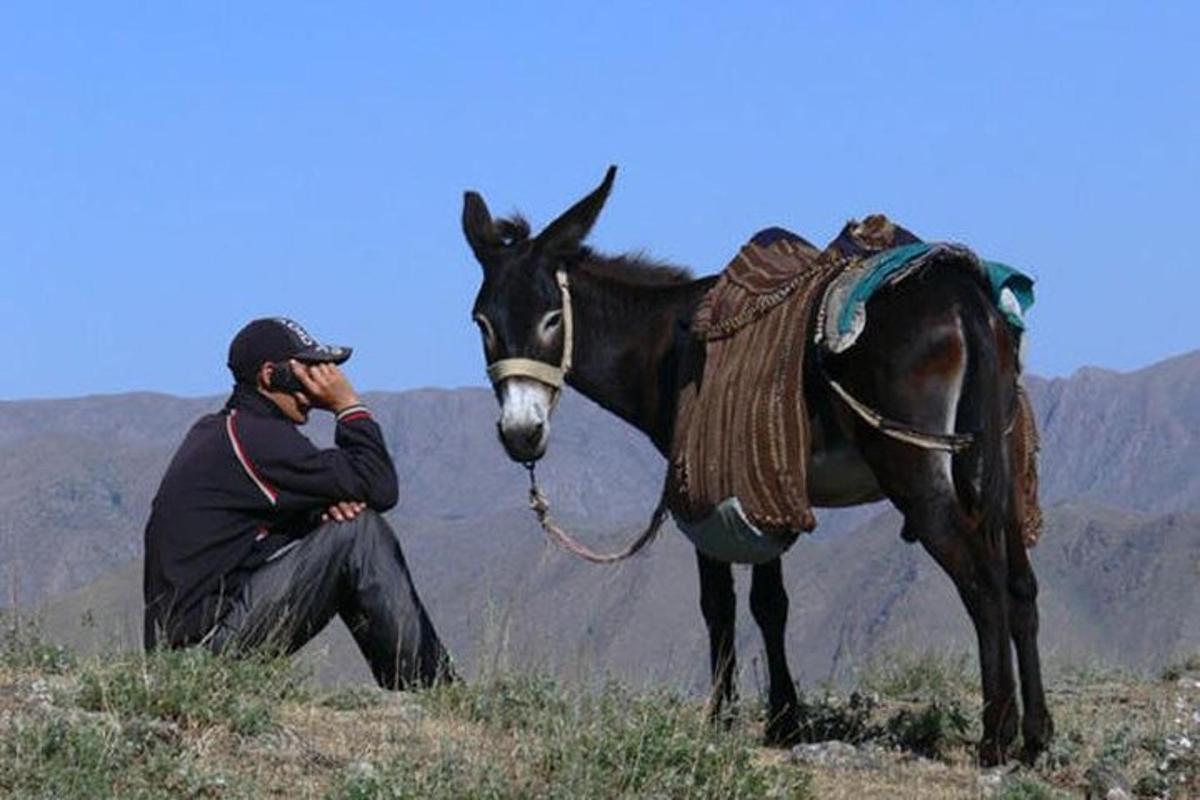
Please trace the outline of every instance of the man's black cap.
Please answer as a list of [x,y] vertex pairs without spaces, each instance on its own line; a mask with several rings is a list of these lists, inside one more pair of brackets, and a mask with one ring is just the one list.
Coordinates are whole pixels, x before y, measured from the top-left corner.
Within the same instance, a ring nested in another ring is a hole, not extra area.
[[287,318],[278,317],[253,320],[240,330],[229,345],[228,365],[236,380],[244,382],[253,382],[261,365],[266,362],[277,362],[292,359],[305,363],[326,363],[341,364],[351,356],[352,348],[319,344],[299,323]]

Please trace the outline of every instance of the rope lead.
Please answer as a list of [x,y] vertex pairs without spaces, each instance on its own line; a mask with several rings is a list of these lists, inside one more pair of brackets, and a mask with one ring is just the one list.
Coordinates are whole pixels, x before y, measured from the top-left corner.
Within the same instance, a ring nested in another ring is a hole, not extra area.
[[597,564],[610,564],[625,560],[641,550],[654,539],[667,517],[665,493],[644,531],[623,550],[609,554],[597,553],[581,543],[560,527],[549,515],[550,505],[548,500],[537,483],[534,462],[527,462],[525,466],[530,476],[529,504],[539,523],[549,538],[561,548],[586,561]]

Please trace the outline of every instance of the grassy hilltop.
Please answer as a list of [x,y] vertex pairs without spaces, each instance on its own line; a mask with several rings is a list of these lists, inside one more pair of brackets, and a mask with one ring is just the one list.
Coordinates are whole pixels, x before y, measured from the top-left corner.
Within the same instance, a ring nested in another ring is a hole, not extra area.
[[1078,796],[1092,784],[1126,785],[1131,797],[1200,797],[1200,661],[1184,662],[1152,680],[1084,670],[1058,676],[1049,693],[1060,733],[1050,752],[1033,768],[981,772],[972,765],[972,738],[977,736],[978,694],[967,658],[897,657],[863,675],[857,692],[808,694],[805,711],[811,737],[825,743],[782,750],[757,746],[762,720],[757,701],[748,697],[726,725],[707,726],[702,700],[664,692],[634,692],[615,683],[583,690],[535,676],[506,674],[502,668],[464,683],[398,695],[365,687],[321,690],[286,660],[265,655],[237,662],[196,651],[81,659],[10,626],[0,647],[0,796],[40,798],[144,797],[435,798],[692,798],[1050,798]]

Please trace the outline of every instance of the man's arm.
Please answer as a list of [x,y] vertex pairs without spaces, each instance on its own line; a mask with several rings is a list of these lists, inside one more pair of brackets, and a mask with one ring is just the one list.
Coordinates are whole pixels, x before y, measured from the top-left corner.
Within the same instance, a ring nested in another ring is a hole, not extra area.
[[292,361],[293,369],[314,406],[334,411],[336,415],[335,448],[320,450],[291,425],[277,420],[246,420],[241,427],[246,456],[267,487],[268,493],[274,493],[273,504],[284,510],[327,509],[336,518],[332,506],[343,501],[359,501],[378,511],[386,511],[396,504],[398,498],[397,477],[380,428],[339,369],[331,364],[307,366]]

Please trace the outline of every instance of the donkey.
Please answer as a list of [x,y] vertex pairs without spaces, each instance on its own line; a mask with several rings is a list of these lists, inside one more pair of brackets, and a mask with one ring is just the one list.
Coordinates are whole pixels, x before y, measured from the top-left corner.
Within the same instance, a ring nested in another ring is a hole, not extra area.
[[[953,580],[977,633],[984,703],[980,763],[991,766],[1005,760],[1018,732],[1011,640],[1016,649],[1022,696],[1023,758],[1031,760],[1046,747],[1053,730],[1042,687],[1038,648],[1037,582],[1017,528],[1005,428],[1015,401],[1019,366],[1015,337],[977,281],[964,271],[934,266],[921,277],[878,291],[869,302],[869,325],[854,346],[838,355],[810,353],[802,383],[812,426],[809,489],[812,505],[836,508],[888,498],[904,516],[903,539],[919,542]],[[535,236],[521,216],[494,220],[480,194],[465,192],[462,222],[466,238],[484,273],[473,309],[500,409],[497,433],[510,459],[530,465],[545,453],[561,380],[644,433],[664,456],[670,452],[677,402],[691,349],[703,346],[687,330],[694,311],[716,276],[694,279],[688,270],[629,255],[606,256],[584,244],[609,194],[616,171],[611,167],[600,185]],[[769,675],[767,744],[786,745],[802,738],[797,698],[783,643],[789,603],[778,558],[753,566],[750,608],[763,637]],[[697,551],[701,611],[709,632],[713,716],[735,695],[735,599],[732,568]],[[958,454],[922,449],[880,434],[830,391],[830,378],[891,419],[937,433],[977,432],[976,445]],[[796,331],[814,349],[812,331]],[[515,362],[525,369],[500,369]]]

